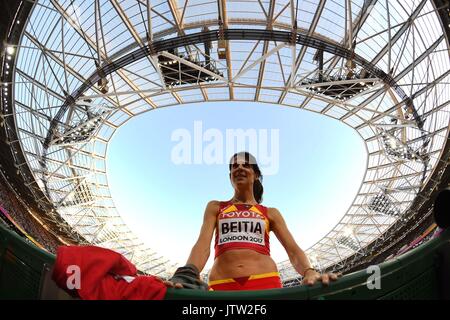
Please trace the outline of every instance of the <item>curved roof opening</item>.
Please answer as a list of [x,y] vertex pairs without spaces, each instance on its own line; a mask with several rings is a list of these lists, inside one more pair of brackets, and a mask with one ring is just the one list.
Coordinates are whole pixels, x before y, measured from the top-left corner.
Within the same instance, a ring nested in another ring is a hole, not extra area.
[[[115,204],[122,217],[133,232],[148,245],[172,261],[183,265],[198,236],[206,203],[211,200],[229,200],[234,194],[228,175],[228,160],[235,151],[249,150],[256,156],[263,174],[265,191],[262,205],[278,208],[282,213],[292,233],[302,247],[307,249],[322,238],[337,224],[351,205],[361,186],[366,168],[367,154],[364,143],[354,130],[333,119],[302,110],[275,105],[244,102],[217,102],[186,105],[155,110],[135,118],[119,129],[108,146],[107,159],[107,172],[110,189]],[[274,236],[272,242],[272,255],[277,262],[288,260],[287,255]],[[212,257],[206,267],[212,265]]]

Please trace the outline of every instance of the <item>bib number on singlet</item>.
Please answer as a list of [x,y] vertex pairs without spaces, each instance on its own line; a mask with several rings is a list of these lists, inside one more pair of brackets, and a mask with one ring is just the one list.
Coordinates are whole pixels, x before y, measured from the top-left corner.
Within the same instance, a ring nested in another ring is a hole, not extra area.
[[226,219],[219,220],[219,237],[218,244],[220,245],[228,243],[239,242],[243,242],[256,244],[261,245],[265,245],[265,222],[260,219],[237,219],[230,218]]

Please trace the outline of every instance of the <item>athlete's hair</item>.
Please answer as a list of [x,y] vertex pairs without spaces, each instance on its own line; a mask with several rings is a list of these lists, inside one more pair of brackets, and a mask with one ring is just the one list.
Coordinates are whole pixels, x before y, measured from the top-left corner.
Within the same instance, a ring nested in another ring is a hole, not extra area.
[[253,187],[253,191],[255,200],[259,203],[261,203],[263,199],[262,197],[264,191],[262,183],[263,177],[259,168],[255,157],[248,152],[239,152],[235,154],[231,157],[229,165],[230,174],[231,176],[232,165],[238,157],[240,158],[244,158],[246,163],[249,163],[252,167],[253,171],[254,171],[257,178],[254,183]]

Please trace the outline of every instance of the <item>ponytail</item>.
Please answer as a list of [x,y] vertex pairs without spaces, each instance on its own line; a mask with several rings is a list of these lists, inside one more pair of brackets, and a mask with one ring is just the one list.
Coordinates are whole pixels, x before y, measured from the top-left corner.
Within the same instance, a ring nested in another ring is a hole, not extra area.
[[262,183],[262,176],[259,177],[259,178],[255,180],[253,187],[253,191],[255,200],[260,204],[262,202],[263,198],[262,196],[263,196],[264,189]]

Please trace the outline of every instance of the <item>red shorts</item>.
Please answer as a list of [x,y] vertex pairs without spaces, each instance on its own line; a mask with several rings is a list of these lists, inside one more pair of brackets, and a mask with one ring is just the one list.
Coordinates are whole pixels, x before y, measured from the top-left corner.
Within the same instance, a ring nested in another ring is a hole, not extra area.
[[278,272],[272,272],[268,273],[248,276],[249,277],[232,278],[220,280],[214,280],[209,282],[209,287],[211,291],[226,290],[260,290],[269,289],[282,288],[281,280]]

